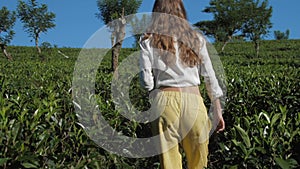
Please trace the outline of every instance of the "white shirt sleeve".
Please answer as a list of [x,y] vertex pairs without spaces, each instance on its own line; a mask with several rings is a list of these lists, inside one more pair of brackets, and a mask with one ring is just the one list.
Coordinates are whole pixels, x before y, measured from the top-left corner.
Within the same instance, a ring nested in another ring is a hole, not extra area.
[[212,65],[211,60],[209,56],[208,50],[207,49],[206,42],[204,39],[204,43],[201,49],[200,53],[202,57],[202,62],[200,66],[200,75],[204,77],[205,85],[206,83],[206,88],[208,92],[208,94],[211,100],[213,101],[218,98],[222,96],[223,96],[223,92],[219,85],[218,81],[216,77],[215,72]]
[[139,59],[140,71],[140,81],[142,86],[149,91],[151,91],[154,87],[154,77],[152,73],[152,62],[153,58],[152,53],[150,50],[149,43],[146,43],[144,42],[148,40],[141,41],[142,37],[139,44],[141,48],[141,54]]

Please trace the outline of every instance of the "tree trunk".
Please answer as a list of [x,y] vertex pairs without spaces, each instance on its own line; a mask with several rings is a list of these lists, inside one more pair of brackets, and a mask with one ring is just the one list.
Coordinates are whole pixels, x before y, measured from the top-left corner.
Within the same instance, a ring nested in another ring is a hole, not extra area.
[[118,66],[118,59],[121,47],[121,43],[119,42],[118,41],[112,49],[112,63],[111,68],[113,72],[115,72]]
[[230,41],[225,41],[222,47],[221,52],[224,52],[226,46],[229,42]]
[[224,43],[222,47],[221,53],[222,52],[224,51],[226,46],[232,38],[232,36],[228,36],[228,38]]
[[122,44],[125,36],[125,25],[122,24],[120,28],[120,32],[117,32],[116,37],[116,41],[112,49],[112,71],[114,71],[115,72],[118,66],[118,60],[121,48],[122,48]]
[[41,50],[38,44],[39,42],[39,35],[37,32],[35,35],[35,41],[36,49],[38,50],[38,54],[41,54]]
[[5,58],[6,56],[8,60],[12,60],[12,56],[6,51],[6,45],[2,44],[0,44],[0,45],[2,52],[5,56]]
[[114,29],[115,34],[115,43],[113,47],[112,48],[112,65],[111,67],[113,72],[115,72],[118,66],[118,60],[121,48],[122,48],[122,44],[125,36],[125,31],[126,21],[124,17],[124,10],[122,16],[117,22],[116,20],[117,24]]
[[256,40],[253,42],[255,43],[256,57],[259,57],[259,48],[260,50],[259,42],[260,41]]
[[111,35],[111,45],[114,46],[115,44],[115,32],[113,31]]

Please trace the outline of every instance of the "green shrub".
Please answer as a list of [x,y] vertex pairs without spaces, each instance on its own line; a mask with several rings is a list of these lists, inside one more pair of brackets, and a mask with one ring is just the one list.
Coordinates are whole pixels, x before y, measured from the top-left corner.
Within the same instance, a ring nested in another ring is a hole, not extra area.
[[[0,162],[0,168],[104,168],[159,168],[158,157],[131,159],[112,154],[97,146],[88,136],[80,125],[75,113],[72,92],[72,80],[75,62],[81,49],[64,48],[60,49],[52,48],[45,52],[46,58],[42,63],[34,47],[8,47],[14,58],[12,62],[7,61],[4,57],[0,58]],[[224,117],[226,121],[226,131],[211,138],[210,147],[209,168],[291,168],[296,167],[300,157],[299,148],[300,142],[299,123],[300,119],[299,90],[299,70],[300,61],[299,40],[290,40],[288,41],[263,41],[259,58],[252,57],[254,53],[252,44],[246,42],[229,44],[221,55],[221,59],[227,76],[227,97]],[[112,101],[111,90],[112,75],[110,71],[110,53],[108,53],[99,67],[96,77],[95,92],[95,98],[106,120],[118,131],[134,137],[150,137],[149,125],[130,121],[120,115],[120,110],[115,110],[116,102]],[[139,85],[138,75],[131,75],[133,79],[130,83],[129,96],[134,107],[128,107],[129,110],[135,107],[140,110],[148,109],[150,103],[143,97],[146,95]],[[137,51],[134,49],[122,49],[120,60]],[[200,87],[206,106],[210,106],[203,83]],[[64,57],[58,50],[69,57]],[[121,81],[118,85],[123,85]]]

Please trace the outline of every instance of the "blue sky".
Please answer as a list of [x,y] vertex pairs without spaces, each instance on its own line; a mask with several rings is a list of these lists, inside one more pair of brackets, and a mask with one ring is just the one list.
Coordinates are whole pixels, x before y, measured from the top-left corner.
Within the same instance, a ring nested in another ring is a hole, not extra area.
[[[82,47],[85,43],[96,31],[104,26],[103,22],[94,16],[98,11],[96,4],[96,0],[43,0],[45,1],[39,0],[38,2],[47,4],[50,11],[56,13],[56,27],[50,30],[45,34],[41,34],[40,43],[45,41],[60,47]],[[273,7],[273,15],[271,19],[273,26],[269,35],[266,39],[274,39],[273,32],[275,30],[285,31],[290,28],[290,39],[300,39],[300,0],[269,0],[269,4]],[[211,20],[212,16],[208,14],[201,12],[205,7],[209,5],[209,0],[186,0],[184,1],[190,23],[195,23],[202,20]],[[33,46],[34,44],[28,36],[27,32],[24,32],[22,23],[18,19],[14,28],[16,33],[10,45],[21,46]],[[16,10],[18,0],[0,0],[0,7],[5,6],[12,10]],[[151,12],[154,0],[144,0],[138,12]]]

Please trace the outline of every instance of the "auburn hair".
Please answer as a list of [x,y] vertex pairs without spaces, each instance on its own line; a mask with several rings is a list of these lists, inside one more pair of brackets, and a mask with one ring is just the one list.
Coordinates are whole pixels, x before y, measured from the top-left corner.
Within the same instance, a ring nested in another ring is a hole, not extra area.
[[174,46],[174,42],[177,41],[178,45],[180,59],[183,64],[187,66],[192,67],[201,63],[200,48],[202,45],[199,36],[200,34],[194,30],[192,28],[188,22],[186,12],[182,0],[156,0],[153,9],[152,19],[150,24],[147,29],[147,33],[144,35],[143,40],[150,39],[150,43],[152,47],[158,49],[163,60],[167,65],[171,65],[176,62],[176,50]]

